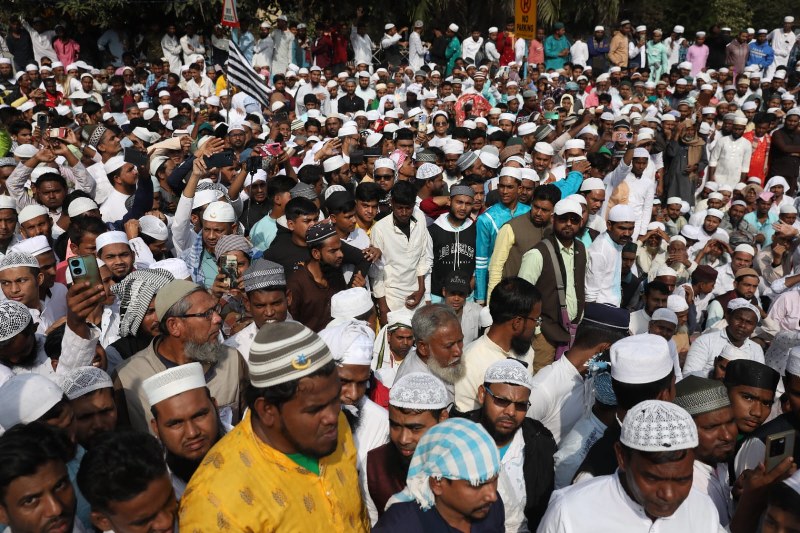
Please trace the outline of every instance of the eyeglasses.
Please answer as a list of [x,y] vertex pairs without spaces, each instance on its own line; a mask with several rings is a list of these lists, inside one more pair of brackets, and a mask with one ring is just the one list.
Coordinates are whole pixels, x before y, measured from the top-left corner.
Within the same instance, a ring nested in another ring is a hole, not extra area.
[[375,181],[389,181],[393,179],[394,179],[394,175],[381,175],[375,174],[374,177]]
[[504,409],[513,404],[516,411],[523,412],[527,412],[531,405],[530,401],[524,401],[514,402],[509,399],[501,397],[495,395],[488,386],[484,385],[484,389],[490,396],[497,407]]
[[193,313],[180,315],[175,318],[203,318],[210,319],[214,314],[219,315],[221,314],[221,308],[219,305],[215,305],[215,306],[202,313]]
[[534,321],[536,325],[536,327],[540,327],[542,323],[542,316],[535,318],[527,316],[519,316],[522,318],[527,322],[529,320]]

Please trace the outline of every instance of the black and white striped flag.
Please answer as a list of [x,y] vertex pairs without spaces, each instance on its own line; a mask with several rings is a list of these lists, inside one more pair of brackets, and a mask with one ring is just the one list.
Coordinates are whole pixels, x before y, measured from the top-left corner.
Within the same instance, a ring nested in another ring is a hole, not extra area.
[[234,42],[230,40],[228,49],[229,56],[226,62],[227,70],[227,80],[230,85],[234,85],[241,91],[247,94],[256,100],[264,107],[269,108],[270,104],[270,89],[268,89],[267,81],[264,76],[258,73],[250,64]]

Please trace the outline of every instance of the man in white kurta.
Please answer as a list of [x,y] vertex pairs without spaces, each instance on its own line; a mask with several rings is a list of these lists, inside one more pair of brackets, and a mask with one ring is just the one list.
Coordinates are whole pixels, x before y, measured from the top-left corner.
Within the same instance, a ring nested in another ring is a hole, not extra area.
[[631,206],[620,204],[615,206],[609,211],[608,230],[597,237],[587,250],[588,260],[585,284],[585,298],[587,302],[605,303],[618,307],[621,302],[622,248],[630,242],[635,222],[635,214]]
[[733,134],[720,137],[709,155],[709,177],[721,185],[728,185],[732,187],[742,180],[742,176],[748,174],[752,152],[752,143],[741,136],[748,121],[744,116],[734,119]]
[[[618,454],[623,460],[615,474],[598,477],[554,492],[547,511],[537,531],[541,533],[574,533],[592,531],[682,533],[717,533],[720,529],[718,513],[708,496],[695,490],[681,491],[671,490],[665,501],[654,496],[658,483],[672,483],[672,480],[651,482],[646,488],[639,486],[637,480],[659,467],[652,462],[652,454],[662,452],[687,452],[668,462],[671,472],[682,477],[693,475],[694,449],[698,444],[698,434],[694,421],[685,410],[671,403],[655,400],[647,400],[636,405],[627,414],[622,424],[620,440],[615,446]],[[670,427],[670,432],[664,432],[662,427]]]

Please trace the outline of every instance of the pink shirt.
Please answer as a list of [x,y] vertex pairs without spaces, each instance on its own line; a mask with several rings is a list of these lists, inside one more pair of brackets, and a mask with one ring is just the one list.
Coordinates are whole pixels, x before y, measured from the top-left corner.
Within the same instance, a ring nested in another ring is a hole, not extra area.
[[692,64],[691,76],[694,77],[699,73],[705,69],[707,60],[709,53],[709,48],[704,44],[700,46],[693,45],[688,48],[687,53],[686,60]]

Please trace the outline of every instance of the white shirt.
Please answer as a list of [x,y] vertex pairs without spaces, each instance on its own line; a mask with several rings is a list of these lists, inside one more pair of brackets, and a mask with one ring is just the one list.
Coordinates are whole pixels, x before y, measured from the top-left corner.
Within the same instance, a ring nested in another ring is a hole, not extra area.
[[594,443],[602,437],[607,427],[593,412],[589,412],[579,420],[560,442],[558,450],[554,456],[555,464],[555,490],[571,485],[576,472],[585,459]]
[[648,332],[649,324],[651,317],[646,313],[645,309],[641,309],[630,314],[630,322],[629,329],[632,335],[636,335]]
[[586,408],[584,380],[575,367],[565,356],[555,362],[540,369],[533,378],[532,389],[530,396],[531,406],[528,411],[527,416],[539,421],[549,429],[558,446],[565,435],[570,432],[574,425],[585,414]]
[[[686,357],[683,369],[683,375],[695,374],[706,378],[713,367],[715,359],[730,342],[725,329],[705,333],[696,339],[692,344]],[[749,354],[749,358],[761,363],[765,363],[762,347],[747,338],[740,349]]]
[[171,36],[166,34],[162,37],[161,46],[164,57],[166,58],[170,65],[170,72],[179,73],[182,62],[181,59],[181,55],[182,49],[181,44],[177,36]]
[[741,174],[749,172],[750,161],[752,152],[752,147],[751,142],[742,137],[736,140],[729,136],[725,136],[720,138],[709,156],[709,167],[716,167],[714,180],[721,185],[728,185],[733,186],[740,182]]
[[408,57],[409,65],[415,72],[423,66],[426,50],[423,46],[419,32],[414,31],[410,34],[409,41],[409,53]]
[[606,231],[595,239],[589,247],[587,251],[588,260],[585,284],[585,298],[587,302],[604,303],[619,307],[621,300],[621,253],[623,246],[613,242]]
[[374,45],[369,35],[365,33],[363,36],[358,34],[356,26],[351,26],[351,43],[354,53],[354,62],[356,66],[360,63],[365,63],[370,67],[372,64],[372,52]]
[[480,36],[477,41],[470,37],[462,41],[462,57],[466,59],[468,58],[474,60],[475,60],[477,54],[480,50],[484,43],[484,39]]
[[480,314],[483,307],[474,302],[466,301],[465,300],[460,320],[462,331],[463,336],[464,334],[463,344],[466,346],[478,338],[478,334],[480,329]]
[[601,476],[588,481],[559,490],[552,494],[549,506],[538,528],[537,533],[560,533],[613,532],[636,533],[717,533],[721,531],[718,514],[709,497],[695,490],[691,490],[687,498],[670,517],[653,520],[646,515],[642,506],[630,498],[619,481],[618,473],[607,476]]
[[227,339],[224,343],[226,345],[235,348],[241,354],[245,361],[248,361],[250,348],[258,329],[254,321],[252,323]]
[[357,468],[360,471],[366,468],[367,455],[369,451],[385,444],[389,441],[389,428],[388,411],[372,401],[368,398],[364,396],[363,403],[359,410],[359,424],[356,428],[353,435],[354,441],[357,450]]
[[109,194],[107,198],[100,206],[100,213],[104,222],[115,222],[122,219],[129,210],[125,207],[125,202],[130,196],[113,189]]
[[395,225],[393,215],[389,215],[375,223],[370,234],[372,245],[381,250],[384,264],[373,281],[373,290],[376,298],[385,297],[390,311],[404,307],[406,299],[410,294],[418,290],[418,276],[429,276],[433,259],[427,253],[431,237],[423,220],[417,221],[412,219],[409,238]]
[[267,37],[257,39],[254,45],[252,63],[253,67],[270,67],[271,65],[274,47],[274,43],[272,38],[269,34]]
[[570,54],[572,63],[584,66],[588,63],[589,58],[588,45],[582,40],[578,39],[570,48]]
[[207,98],[215,94],[216,91],[213,82],[208,78],[201,77],[201,80],[198,84],[193,78],[187,82],[187,87],[186,91],[192,100],[197,101]]
[[527,497],[523,471],[524,461],[524,439],[521,429],[518,429],[501,460],[501,468],[498,478],[497,490],[504,504],[505,516],[505,531],[510,532],[528,531],[527,520],[524,513]]
[[[464,376],[455,383],[455,394],[456,408],[463,413],[477,409],[481,407],[477,401],[478,387],[484,383],[485,371],[494,363],[511,357],[525,363],[530,372],[533,362],[533,350],[529,347],[525,355],[519,356],[513,352],[504,350],[488,337],[488,332],[465,348],[462,357],[462,363],[465,367]],[[535,401],[531,396],[531,402]]]
[[183,52],[184,60],[187,64],[191,62],[191,57],[195,55],[205,55],[205,49],[202,43],[201,43],[199,35],[196,34],[190,37],[188,34],[180,37],[180,44]]
[[777,66],[786,66],[792,48],[798,40],[798,36],[792,31],[785,33],[782,28],[777,28],[766,37],[773,49],[775,58],[774,63]]
[[272,69],[274,73],[284,73],[291,61],[291,53],[294,36],[290,30],[282,31],[276,28],[271,34],[273,45]]
[[695,459],[692,489],[702,493],[708,495],[717,510],[720,520],[721,526],[728,526],[733,513],[733,502],[731,492],[731,488],[729,482],[729,473],[727,463],[720,463],[713,467]]

